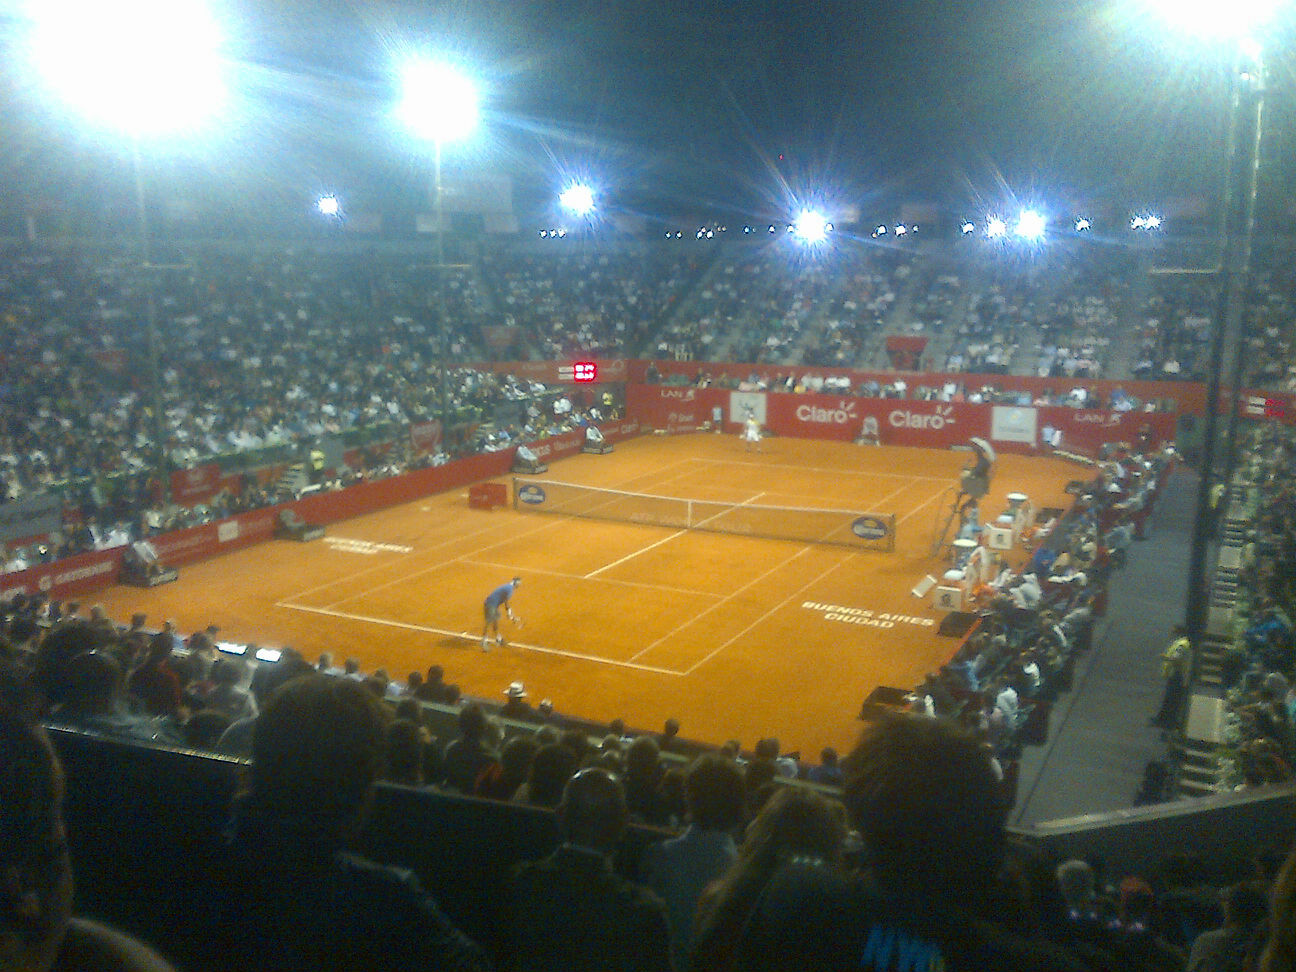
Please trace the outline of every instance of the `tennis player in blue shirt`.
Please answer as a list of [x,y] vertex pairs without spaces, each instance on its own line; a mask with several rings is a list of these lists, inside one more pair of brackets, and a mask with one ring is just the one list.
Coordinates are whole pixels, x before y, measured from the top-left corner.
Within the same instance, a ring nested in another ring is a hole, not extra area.
[[493,630],[497,644],[503,645],[505,640],[499,629],[499,615],[502,610],[515,625],[521,626],[521,622],[512,612],[510,603],[512,595],[521,582],[521,578],[516,576],[511,581],[501,585],[490,592],[484,603],[484,626],[481,644],[483,651],[490,651],[490,643],[487,634]]

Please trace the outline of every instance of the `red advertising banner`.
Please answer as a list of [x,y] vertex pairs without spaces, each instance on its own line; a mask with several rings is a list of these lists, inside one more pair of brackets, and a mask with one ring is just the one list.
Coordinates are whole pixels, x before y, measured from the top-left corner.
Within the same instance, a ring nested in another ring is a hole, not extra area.
[[222,486],[221,468],[213,463],[176,471],[171,474],[171,496],[178,505],[192,506],[206,501],[219,492]]
[[19,593],[26,594],[45,593],[56,599],[89,593],[116,584],[125,547],[117,547],[107,550],[88,553],[66,558],[55,563],[38,565],[23,571],[0,575],[0,598],[8,598]]
[[[1094,453],[1107,442],[1138,443],[1142,433],[1152,446],[1175,436],[1175,414],[1076,409],[1063,406],[1014,408],[1027,420],[1024,427],[1036,429],[1034,435],[1009,440],[992,436],[994,406],[904,399],[861,398],[810,394],[754,393],[764,401],[764,426],[775,435],[851,442],[863,433],[885,444],[943,449],[966,443],[973,435],[988,439],[1004,452],[1027,452],[1039,447],[1044,427],[1052,427],[1062,433],[1062,448]],[[627,385],[627,409],[645,428],[677,432],[691,432],[713,418],[715,408],[721,409],[725,432],[738,433],[741,424],[731,412],[731,396],[741,396],[744,403],[751,401],[753,393],[654,385]]]
[[794,437],[852,441],[863,432],[866,423],[883,444],[939,448],[965,443],[972,436],[989,437],[990,407],[927,401],[855,398],[838,396],[778,394],[767,397],[766,427],[775,434]]
[[409,428],[410,442],[415,454],[422,454],[435,453],[440,447],[442,435],[441,424],[438,419],[425,422],[411,424]]
[[1060,449],[1095,455],[1104,444],[1116,442],[1128,443],[1137,450],[1155,447],[1166,441],[1173,441],[1176,429],[1176,416],[1162,413],[1074,409],[1060,406],[1038,408],[1038,425],[1041,431],[1048,425],[1061,433]]

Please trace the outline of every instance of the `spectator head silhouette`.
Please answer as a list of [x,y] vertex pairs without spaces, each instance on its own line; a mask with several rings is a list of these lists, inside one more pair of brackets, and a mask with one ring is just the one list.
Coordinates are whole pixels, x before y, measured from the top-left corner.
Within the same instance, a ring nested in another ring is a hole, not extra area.
[[688,770],[684,783],[685,799],[691,821],[697,827],[708,830],[732,831],[741,825],[745,817],[746,799],[743,775],[734,762],[721,756],[708,754],[698,757]]
[[859,744],[843,764],[845,778],[842,798],[863,841],[872,877],[883,895],[899,902],[963,909],[983,896],[1002,859],[1006,842],[1004,827],[1006,812],[1001,787],[987,755],[975,737],[945,720],[903,714],[880,717],[867,728]]
[[562,799],[557,808],[557,815],[564,835],[569,842],[610,854],[624,832],[628,816],[624,790],[620,782],[615,776],[600,768],[588,768],[577,773],[566,783]]
[[387,717],[381,703],[357,681],[307,674],[283,684],[270,696],[254,729],[248,794],[256,812],[305,838],[336,842],[349,836],[362,821],[375,783],[383,770]]
[[17,670],[7,663],[0,666],[0,969],[46,970],[54,963],[72,915],[72,878],[62,815],[64,780],[61,766],[44,730],[35,723],[35,699]]

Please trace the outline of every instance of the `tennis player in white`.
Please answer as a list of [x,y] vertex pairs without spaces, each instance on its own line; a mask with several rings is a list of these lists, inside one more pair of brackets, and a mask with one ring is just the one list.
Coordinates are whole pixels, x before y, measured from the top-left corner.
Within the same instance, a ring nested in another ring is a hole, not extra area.
[[760,451],[761,431],[760,422],[749,409],[744,425],[742,436],[747,451]]

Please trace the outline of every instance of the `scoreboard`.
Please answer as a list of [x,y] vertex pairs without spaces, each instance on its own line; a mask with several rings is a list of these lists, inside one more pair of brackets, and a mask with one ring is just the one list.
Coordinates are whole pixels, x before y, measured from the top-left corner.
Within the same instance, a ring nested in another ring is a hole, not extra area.
[[597,380],[598,373],[596,363],[592,361],[581,361],[558,366],[558,376],[561,381],[571,381],[575,383],[591,383]]

